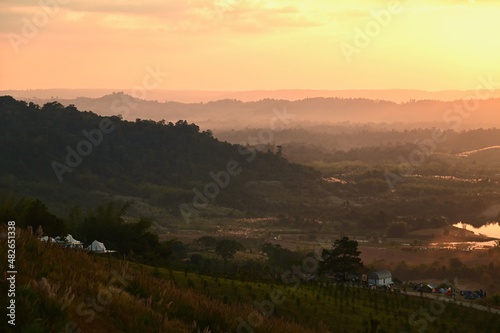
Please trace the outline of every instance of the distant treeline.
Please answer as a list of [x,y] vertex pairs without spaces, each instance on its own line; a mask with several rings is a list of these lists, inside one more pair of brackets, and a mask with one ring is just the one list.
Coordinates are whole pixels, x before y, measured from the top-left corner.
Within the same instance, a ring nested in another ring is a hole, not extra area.
[[[500,145],[500,128],[479,129],[464,131],[445,130],[441,131],[435,128],[420,128],[409,130],[401,130],[385,129],[373,124],[356,125],[338,124],[339,125],[309,127],[298,129],[288,129],[275,133],[271,142],[261,145],[265,149],[272,149],[277,146],[282,146],[284,156],[295,162],[304,163],[321,160],[327,162],[335,162],[343,160],[377,161],[382,160],[396,160],[400,154],[407,154],[423,145],[437,153],[456,154],[485,147]],[[236,131],[215,131],[215,137],[230,142],[246,142],[248,137],[256,135],[261,129],[244,129]],[[442,138],[438,142],[431,143],[436,136]]]

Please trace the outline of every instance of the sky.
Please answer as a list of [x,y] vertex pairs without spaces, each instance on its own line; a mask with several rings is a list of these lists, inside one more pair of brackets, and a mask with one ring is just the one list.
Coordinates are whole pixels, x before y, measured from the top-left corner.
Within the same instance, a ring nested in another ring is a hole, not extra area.
[[230,91],[292,89],[419,89],[432,91],[454,89],[467,90],[476,88],[479,77],[493,77],[500,81],[500,37],[500,1],[407,0],[403,1],[383,0],[277,0],[273,1],[255,0],[108,0],[3,0],[0,4],[0,89],[99,88],[131,89],[135,87],[153,87],[158,89]]

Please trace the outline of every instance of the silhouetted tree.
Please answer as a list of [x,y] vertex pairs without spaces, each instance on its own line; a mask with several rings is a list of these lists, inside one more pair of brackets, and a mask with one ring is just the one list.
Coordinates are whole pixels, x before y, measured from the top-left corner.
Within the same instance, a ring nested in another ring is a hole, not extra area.
[[320,264],[320,272],[338,275],[344,274],[350,272],[355,272],[359,271],[364,267],[361,258],[359,257],[360,253],[358,250],[358,242],[354,240],[350,240],[347,236],[334,241],[332,250],[323,249],[322,256],[323,261]]
[[387,229],[387,236],[390,237],[403,237],[407,235],[408,230],[408,226],[406,222],[402,221],[395,221],[390,223]]
[[219,241],[218,240],[216,247],[216,253],[220,256],[226,261],[233,258],[237,251],[245,250],[242,244],[236,241],[228,239],[224,239]]

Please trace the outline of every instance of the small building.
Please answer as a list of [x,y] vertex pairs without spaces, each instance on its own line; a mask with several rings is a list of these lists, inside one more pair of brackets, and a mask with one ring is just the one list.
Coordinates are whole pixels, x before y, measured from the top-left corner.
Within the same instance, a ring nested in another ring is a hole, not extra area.
[[385,270],[381,271],[368,273],[368,283],[372,285],[377,287],[382,286],[389,286],[393,284],[392,279],[392,275],[388,270]]

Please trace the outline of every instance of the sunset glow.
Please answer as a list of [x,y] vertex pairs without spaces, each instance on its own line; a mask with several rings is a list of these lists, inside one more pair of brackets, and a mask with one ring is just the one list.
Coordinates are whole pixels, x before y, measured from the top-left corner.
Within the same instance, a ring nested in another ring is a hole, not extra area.
[[253,0],[134,1],[48,0],[40,2],[7,0],[0,3],[0,89],[75,88],[131,88],[143,77],[146,67],[158,65],[170,76],[157,88],[178,90],[331,89],[382,89],[401,88],[431,90],[474,89],[479,76],[499,77],[500,40],[496,35],[500,30],[500,4],[494,1],[383,1],[379,0],[345,1],[318,0],[314,1],[282,0],[269,1]]

